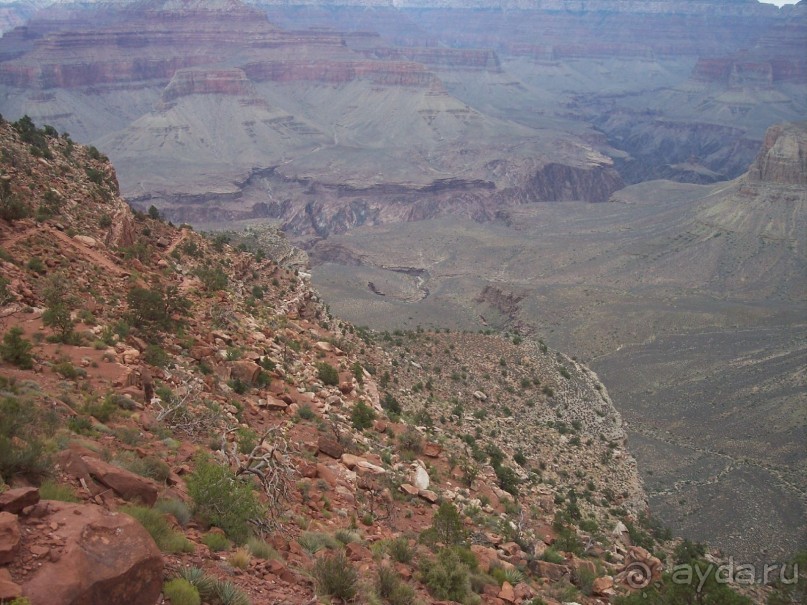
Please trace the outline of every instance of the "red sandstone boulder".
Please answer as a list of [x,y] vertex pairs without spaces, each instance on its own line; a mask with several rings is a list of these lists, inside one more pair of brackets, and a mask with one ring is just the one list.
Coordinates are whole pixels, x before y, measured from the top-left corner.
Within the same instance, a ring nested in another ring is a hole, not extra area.
[[0,564],[6,564],[11,562],[14,558],[19,547],[20,537],[20,530],[17,516],[8,512],[0,512]]
[[231,379],[238,380],[249,385],[254,385],[258,378],[261,368],[257,363],[247,360],[241,360],[231,363]]
[[96,506],[48,502],[48,515],[43,519],[50,527],[59,527],[51,533],[64,545],[57,561],[43,560],[40,567],[22,586],[24,595],[35,605],[108,605],[112,603],[125,603],[129,605],[155,605],[162,590],[163,564],[161,554],[148,532],[134,519],[121,513],[112,513]]
[[10,489],[0,495],[0,511],[10,512],[16,514],[20,512],[26,507],[36,504],[40,500],[39,490],[34,487],[26,487],[20,488]]
[[341,445],[336,440],[326,437],[320,437],[318,441],[318,451],[336,459],[340,459],[344,451]]
[[152,481],[126,470],[107,463],[99,459],[86,456],[80,457],[86,466],[88,472],[94,479],[113,490],[120,496],[129,501],[139,501],[146,505],[151,506],[156,502],[158,493],[157,485]]
[[12,600],[22,595],[22,590],[20,586],[14,583],[8,570],[4,568],[0,568],[0,602],[7,600]]

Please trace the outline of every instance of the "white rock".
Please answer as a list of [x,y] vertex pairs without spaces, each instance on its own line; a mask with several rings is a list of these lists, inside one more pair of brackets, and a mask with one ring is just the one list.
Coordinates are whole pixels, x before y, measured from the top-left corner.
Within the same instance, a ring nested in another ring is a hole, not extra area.
[[421,466],[415,466],[413,470],[412,479],[412,484],[420,490],[427,490],[430,484],[430,478],[428,472]]

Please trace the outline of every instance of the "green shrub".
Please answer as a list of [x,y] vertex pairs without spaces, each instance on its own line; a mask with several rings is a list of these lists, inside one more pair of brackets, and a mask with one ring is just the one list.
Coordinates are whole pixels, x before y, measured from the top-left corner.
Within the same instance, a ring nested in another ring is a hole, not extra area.
[[[119,409],[108,397],[100,401],[93,399],[88,400],[82,408],[82,412],[94,417],[100,422],[105,423],[113,417],[114,413]],[[53,370],[67,378],[74,378],[82,374],[68,362],[60,364],[55,365]]]
[[409,542],[405,537],[399,537],[390,541],[387,548],[387,551],[393,560],[400,563],[409,564],[412,560],[414,556],[414,550],[410,547]]
[[75,490],[72,486],[59,484],[52,480],[46,479],[39,487],[40,498],[43,500],[52,500],[66,502],[80,502]]
[[170,358],[163,348],[155,344],[149,344],[143,354],[143,358],[146,363],[156,367],[164,368],[170,363]]
[[374,410],[362,401],[359,401],[353,408],[351,415],[351,420],[354,428],[360,431],[372,427],[376,414]]
[[193,544],[182,534],[173,530],[163,514],[157,510],[141,506],[130,505],[121,508],[120,511],[134,517],[148,531],[161,551],[171,553],[193,552]]
[[246,541],[250,536],[249,520],[263,518],[264,512],[248,479],[236,477],[230,469],[218,464],[205,455],[196,459],[196,469],[187,479],[188,490],[195,503],[195,512],[205,522],[221,528],[231,539],[240,544]]
[[154,504],[154,509],[164,514],[171,514],[181,526],[185,527],[192,517],[189,507],[182,501],[177,499],[168,499],[166,500],[159,500]]
[[423,440],[419,431],[410,425],[398,438],[399,445],[404,452],[408,452],[414,455],[418,454],[422,451],[423,445]]
[[565,563],[565,558],[558,552],[556,548],[550,547],[541,554],[541,559],[547,562],[557,564],[561,564]]
[[317,559],[312,573],[318,594],[338,598],[347,601],[352,599],[357,595],[358,573],[342,552],[333,555]]
[[46,272],[46,268],[45,265],[41,259],[37,257],[31,257],[26,266],[27,269],[35,273],[42,274]]
[[186,580],[181,578],[176,578],[165,583],[163,589],[164,596],[169,599],[172,605],[201,605],[201,598],[199,592],[193,585]]
[[279,558],[279,553],[269,544],[264,540],[256,537],[252,537],[247,542],[247,547],[252,555],[261,559],[275,559]]
[[364,370],[361,364],[357,360],[351,367],[352,373],[358,384],[364,384]]
[[202,541],[211,551],[218,552],[230,549],[231,543],[226,536],[216,532],[206,533],[202,538]]
[[196,588],[202,598],[206,600],[210,599],[215,594],[215,579],[205,574],[203,570],[197,567],[183,567],[178,572],[178,577],[183,579]]
[[376,589],[379,596],[391,605],[409,605],[414,602],[415,593],[413,589],[402,581],[397,572],[387,566],[381,566],[378,570],[376,581]]
[[166,329],[173,327],[173,315],[185,316],[190,308],[190,302],[180,294],[177,286],[170,286],[166,288],[158,287],[151,290],[139,287],[132,288],[127,294],[127,303],[129,310],[129,317],[132,324],[138,327],[156,327]]
[[505,581],[514,586],[525,580],[522,572],[516,568],[505,568],[497,565],[495,566],[491,565],[490,574],[501,586]]
[[5,397],[0,402],[0,477],[9,483],[14,476],[23,476],[33,480],[44,477],[50,469],[50,458],[45,452],[43,443],[36,432],[43,423],[42,415],[37,407],[16,397]]
[[469,569],[462,561],[459,555],[453,548],[443,548],[435,559],[425,559],[421,562],[420,569],[422,579],[433,595],[441,600],[449,600],[462,602],[471,591],[470,584]]
[[69,360],[65,360],[53,365],[52,368],[55,372],[64,378],[70,380],[74,380],[78,378],[86,376],[86,371],[81,368],[76,368]]
[[312,554],[324,549],[334,550],[339,549],[343,546],[335,537],[325,533],[309,531],[304,531],[297,540],[302,548]]
[[335,531],[333,537],[339,542],[344,545],[352,543],[358,543],[362,541],[360,534],[356,531],[351,530],[342,528]]
[[230,565],[235,568],[244,570],[248,568],[251,561],[251,552],[246,548],[242,547],[237,549],[229,556],[227,560]]
[[391,417],[395,417],[400,416],[403,410],[400,404],[394,396],[390,393],[385,393],[384,397],[381,402],[381,406]]
[[219,580],[214,582],[212,600],[215,605],[251,605],[251,602],[247,595],[231,582],[226,580]]
[[318,378],[326,385],[331,386],[335,386],[339,384],[339,375],[336,368],[326,362],[317,362]]
[[27,340],[23,338],[23,330],[18,327],[14,327],[4,334],[2,344],[0,344],[0,358],[23,369],[31,369],[33,366],[33,358],[30,352],[33,345]]
[[213,292],[227,289],[228,281],[228,277],[222,270],[220,267],[210,267],[206,266],[197,269],[196,274],[202,282],[203,285],[208,292]]
[[315,413],[311,407],[307,403],[298,409],[297,414],[298,417],[303,420],[311,420],[315,417]]
[[515,471],[511,468],[503,465],[494,466],[494,470],[499,481],[500,488],[516,497],[518,494],[518,486],[520,482],[519,478]]
[[11,191],[10,183],[4,180],[0,181],[0,218],[10,222],[26,218],[29,214],[29,210],[25,203]]
[[432,526],[428,531],[432,534],[434,541],[447,545],[454,545],[463,543],[466,537],[466,533],[461,515],[455,505],[450,502],[443,502],[439,507],[433,518]]

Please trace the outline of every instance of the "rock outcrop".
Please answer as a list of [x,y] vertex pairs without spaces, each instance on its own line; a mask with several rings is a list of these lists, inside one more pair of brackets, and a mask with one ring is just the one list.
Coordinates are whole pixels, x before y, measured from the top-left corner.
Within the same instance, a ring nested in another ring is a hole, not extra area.
[[774,125],[767,130],[763,144],[758,156],[749,169],[747,178],[749,182],[757,182],[772,183],[784,185],[807,185],[807,125],[803,124]]
[[163,577],[163,562],[161,554],[151,537],[137,521],[121,513],[112,513],[96,506],[48,501],[41,504],[43,516],[37,518],[37,522],[53,523],[53,539],[61,545],[55,549],[58,554],[43,562],[22,582],[22,593],[35,605],[107,605],[111,603],[127,603],[133,605],[153,605],[161,593]]

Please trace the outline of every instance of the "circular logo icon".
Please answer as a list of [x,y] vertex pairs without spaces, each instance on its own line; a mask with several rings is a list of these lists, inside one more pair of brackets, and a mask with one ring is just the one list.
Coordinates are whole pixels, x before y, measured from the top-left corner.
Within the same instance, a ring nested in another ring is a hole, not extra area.
[[638,561],[634,561],[627,566],[625,570],[626,571],[625,582],[630,589],[643,589],[650,585],[652,577],[651,569],[645,563]]

